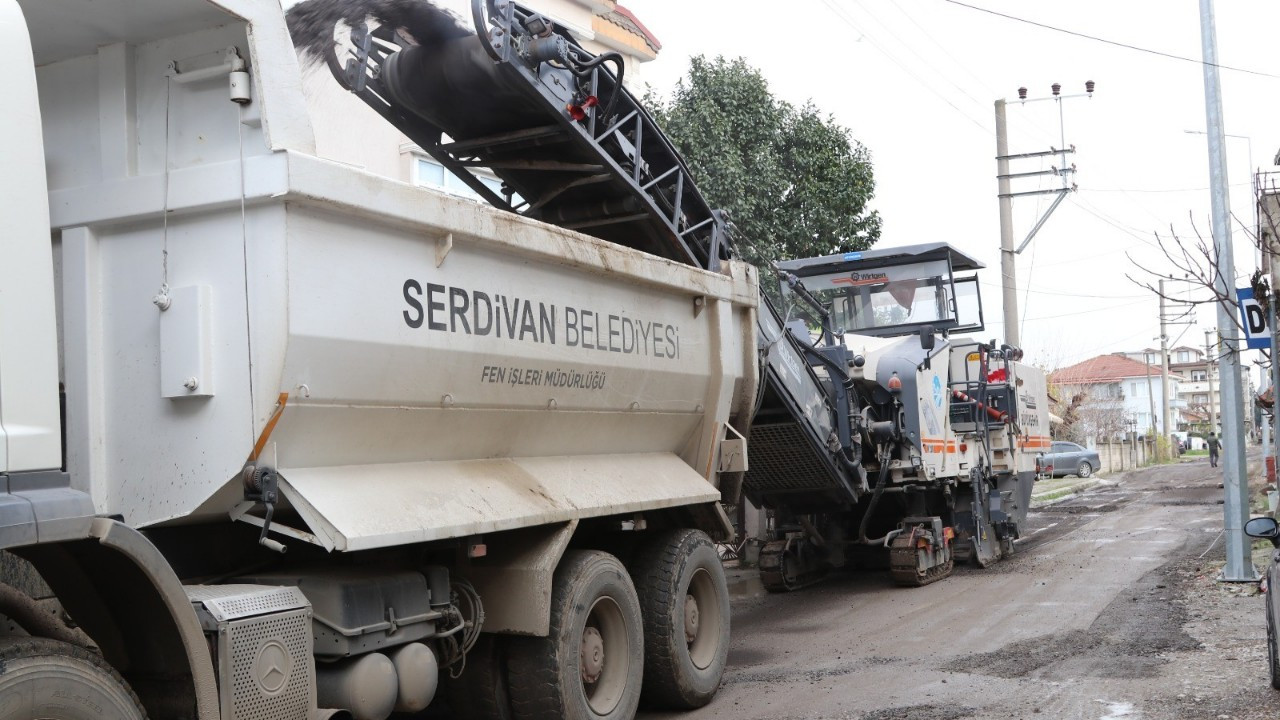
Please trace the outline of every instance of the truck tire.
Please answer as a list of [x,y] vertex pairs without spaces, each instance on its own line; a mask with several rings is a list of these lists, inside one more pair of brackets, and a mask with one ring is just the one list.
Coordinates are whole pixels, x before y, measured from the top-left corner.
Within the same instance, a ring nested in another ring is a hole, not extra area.
[[615,556],[599,551],[567,551],[555,573],[551,594],[550,631],[545,638],[511,637],[508,658],[508,676],[512,710],[517,720],[631,720],[639,704],[643,669],[643,630],[639,604],[632,581],[622,563]]
[[456,678],[450,677],[446,670],[442,673],[446,678],[446,691],[450,707],[458,717],[470,720],[513,720],[505,668],[506,637],[487,634],[482,635],[466,657],[464,671]]
[[116,671],[94,652],[68,643],[40,638],[23,637],[0,640],[0,720],[99,720],[105,717],[122,720],[145,720],[146,714],[137,697]]
[[642,696],[646,704],[656,708],[686,710],[701,707],[709,703],[718,690],[726,665],[729,646],[730,607],[724,569],[712,540],[700,530],[682,529],[662,534],[641,548],[632,562],[632,573],[639,597],[644,626],[645,664]]

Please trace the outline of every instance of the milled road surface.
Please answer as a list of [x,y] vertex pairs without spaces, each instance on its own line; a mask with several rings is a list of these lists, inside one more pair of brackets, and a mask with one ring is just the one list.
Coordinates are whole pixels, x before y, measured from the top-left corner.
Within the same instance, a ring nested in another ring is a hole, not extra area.
[[1221,584],[1213,581],[1223,562],[1221,473],[1202,461],[1133,472],[1117,482],[1031,512],[1029,531],[1012,559],[985,570],[964,567],[942,582],[916,589],[895,588],[883,572],[836,573],[821,584],[787,595],[772,595],[735,604],[729,669],[719,695],[709,707],[692,713],[640,717],[703,720],[710,718],[847,718],[851,720],[912,720],[1068,718],[1147,720],[1218,718],[1272,720],[1280,715],[1280,692],[1270,689],[1267,673],[1263,601],[1252,584]]

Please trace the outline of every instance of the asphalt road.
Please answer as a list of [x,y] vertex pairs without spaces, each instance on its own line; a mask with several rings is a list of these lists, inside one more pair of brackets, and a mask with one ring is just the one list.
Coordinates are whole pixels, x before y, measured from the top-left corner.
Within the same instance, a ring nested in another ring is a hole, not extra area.
[[745,601],[735,604],[729,669],[719,695],[709,707],[691,713],[640,717],[686,719],[819,718],[940,720],[957,718],[1244,719],[1280,717],[1280,693],[1267,684],[1263,602],[1254,586],[1214,583],[1223,558],[1221,473],[1203,461],[1143,470],[1034,512],[1014,558],[986,570],[964,567],[944,581],[918,589],[895,588],[882,572],[837,573],[821,584],[793,593]]

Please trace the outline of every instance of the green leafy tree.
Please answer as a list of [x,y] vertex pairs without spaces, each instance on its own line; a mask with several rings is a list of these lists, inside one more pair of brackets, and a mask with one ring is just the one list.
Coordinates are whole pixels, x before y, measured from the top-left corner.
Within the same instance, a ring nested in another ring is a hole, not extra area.
[[727,210],[736,229],[736,244],[746,260],[767,268],[773,261],[866,249],[878,239],[881,225],[879,214],[867,207],[875,189],[870,153],[841,126],[810,102],[798,108],[775,98],[761,73],[741,59],[697,57],[692,59],[688,76],[677,84],[670,99],[647,97],[656,117],[685,158],[695,181],[713,206]]

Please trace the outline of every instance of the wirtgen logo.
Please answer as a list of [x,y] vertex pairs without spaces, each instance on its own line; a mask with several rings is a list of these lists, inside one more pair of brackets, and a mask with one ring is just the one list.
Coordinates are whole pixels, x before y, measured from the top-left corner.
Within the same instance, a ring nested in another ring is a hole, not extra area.
[[859,273],[855,272],[850,274],[848,278],[836,278],[832,280],[832,284],[858,286],[885,283],[889,280],[886,273]]

